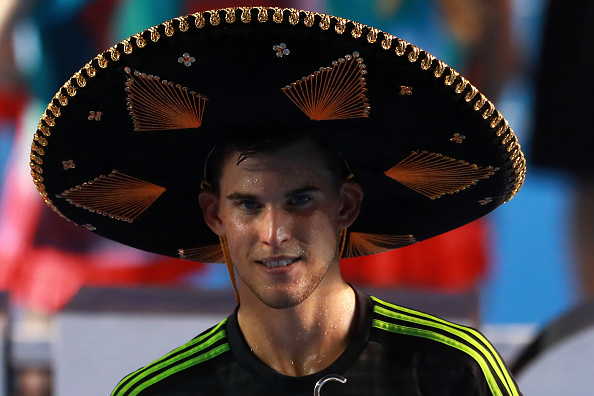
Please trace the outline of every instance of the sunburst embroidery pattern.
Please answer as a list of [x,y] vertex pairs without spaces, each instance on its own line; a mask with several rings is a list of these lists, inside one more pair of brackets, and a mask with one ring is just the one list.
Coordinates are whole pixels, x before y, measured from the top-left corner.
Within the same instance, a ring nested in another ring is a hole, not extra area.
[[382,235],[354,232],[350,232],[348,243],[343,254],[343,258],[354,257],[381,253],[402,247],[408,246],[416,242],[416,241],[413,235]]
[[481,180],[490,177],[499,169],[491,166],[482,168],[464,161],[450,158],[440,154],[423,151],[414,151],[409,156],[384,173],[390,178],[431,199],[439,198],[445,194],[452,194],[467,188]]
[[282,89],[295,105],[313,120],[330,120],[368,117],[370,108],[366,94],[366,67],[357,51],[333,62],[330,67],[324,67],[310,75],[288,85]]
[[130,68],[126,66],[125,71],[128,75],[125,89],[128,94],[127,101],[128,109],[133,121],[135,131],[149,131],[197,128],[201,126],[207,98],[178,84],[161,79],[157,76],[149,75],[136,71],[132,72]]
[[166,189],[162,187],[114,170],[109,175],[101,175],[93,180],[77,186],[57,195],[57,197],[66,199],[69,203],[95,213],[131,223],[141,214],[151,206],[154,202]]
[[224,263],[224,258],[220,244],[201,247],[185,249],[179,249],[178,252],[179,258],[190,261],[200,262],[207,263]]

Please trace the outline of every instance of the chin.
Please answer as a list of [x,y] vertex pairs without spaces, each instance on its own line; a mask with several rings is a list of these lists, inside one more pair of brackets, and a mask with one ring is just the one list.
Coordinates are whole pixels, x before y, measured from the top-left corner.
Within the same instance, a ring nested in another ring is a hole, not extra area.
[[268,294],[269,295],[264,295],[260,293],[255,293],[256,297],[265,305],[270,308],[282,310],[283,309],[288,309],[297,306],[307,299],[311,293],[300,293],[296,294],[282,293],[274,293],[274,295]]

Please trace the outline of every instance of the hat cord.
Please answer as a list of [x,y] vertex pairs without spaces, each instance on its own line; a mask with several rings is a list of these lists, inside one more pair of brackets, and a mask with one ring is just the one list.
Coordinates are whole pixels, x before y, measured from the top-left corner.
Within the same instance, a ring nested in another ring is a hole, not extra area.
[[345,228],[340,230],[340,249],[339,258],[342,258],[343,256],[344,250],[346,246],[347,234],[347,229]]

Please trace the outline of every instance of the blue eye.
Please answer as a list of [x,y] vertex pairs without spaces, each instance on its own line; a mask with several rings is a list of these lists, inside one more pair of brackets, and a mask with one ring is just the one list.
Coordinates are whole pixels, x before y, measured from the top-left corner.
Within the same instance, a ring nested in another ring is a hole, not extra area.
[[258,209],[260,206],[258,202],[253,200],[246,200],[239,202],[238,206],[239,206],[243,209],[249,211]]
[[311,201],[311,197],[307,195],[297,195],[293,197],[292,197],[289,203],[293,206],[302,206],[310,202]]

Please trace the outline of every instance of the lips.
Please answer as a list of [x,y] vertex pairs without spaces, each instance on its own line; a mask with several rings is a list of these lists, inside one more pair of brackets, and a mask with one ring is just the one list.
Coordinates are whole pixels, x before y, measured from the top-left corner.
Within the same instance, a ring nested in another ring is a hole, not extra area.
[[291,258],[289,259],[284,259],[276,261],[274,260],[262,260],[262,264],[269,268],[271,268],[284,267],[298,260],[298,258]]

